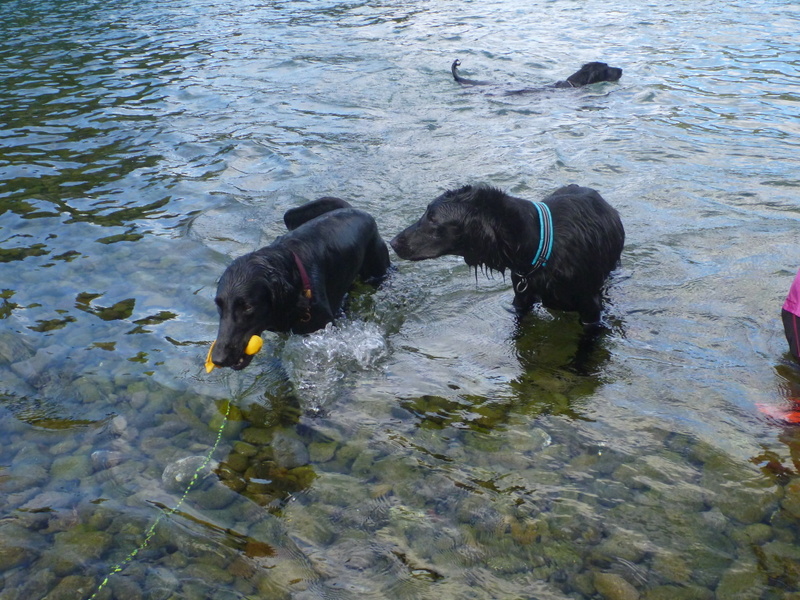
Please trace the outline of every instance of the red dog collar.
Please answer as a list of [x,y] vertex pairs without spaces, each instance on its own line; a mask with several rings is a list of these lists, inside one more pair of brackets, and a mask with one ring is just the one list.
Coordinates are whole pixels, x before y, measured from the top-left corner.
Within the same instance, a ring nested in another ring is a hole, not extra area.
[[307,272],[299,256],[294,252],[292,252],[294,259],[300,275],[303,287],[302,295],[305,301],[301,304],[304,311],[300,317],[300,321],[304,323],[308,322],[311,318],[310,311],[310,303],[312,296],[311,282]]

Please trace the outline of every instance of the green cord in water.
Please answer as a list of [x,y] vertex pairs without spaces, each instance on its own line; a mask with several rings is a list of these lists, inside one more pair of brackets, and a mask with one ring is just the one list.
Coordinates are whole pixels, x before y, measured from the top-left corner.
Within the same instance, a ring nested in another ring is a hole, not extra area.
[[97,589],[89,598],[89,600],[94,600],[100,592],[109,581],[111,576],[122,571],[124,567],[134,559],[138,554],[142,550],[147,546],[155,533],[155,529],[161,519],[178,511],[181,506],[196,483],[200,472],[208,465],[221,440],[222,434],[230,413],[231,401],[228,401],[225,414],[217,432],[216,440],[202,464],[198,467],[188,485],[181,498],[173,508],[163,512],[159,515],[148,530],[142,543],[136,548],[124,559],[115,566],[106,576],[100,584]]

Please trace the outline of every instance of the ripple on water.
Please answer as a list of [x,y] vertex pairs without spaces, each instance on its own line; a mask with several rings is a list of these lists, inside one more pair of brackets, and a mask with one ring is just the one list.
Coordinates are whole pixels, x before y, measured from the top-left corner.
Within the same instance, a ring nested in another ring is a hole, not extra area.
[[[797,265],[797,56],[798,6],[790,1],[529,3],[512,0],[364,3],[162,1],[61,2],[0,1],[0,440],[0,597],[83,597],[124,557],[135,556],[107,585],[115,597],[415,598],[776,597],[798,593],[799,433],[758,416],[754,405],[787,406],[800,394],[800,378],[788,357],[777,314]],[[397,272],[376,292],[353,294],[347,318],[311,336],[265,336],[265,346],[246,371],[202,374],[201,363],[217,324],[212,295],[227,260],[280,236],[284,210],[321,195],[340,195],[375,215],[385,240],[412,222],[441,191],[468,183],[490,183],[532,201],[572,181],[597,188],[623,215],[629,240],[620,276],[608,290],[611,326],[586,374],[570,368],[581,329],[573,317],[539,310],[518,322],[504,310],[512,295],[508,281],[475,279],[459,258],[397,264]],[[168,492],[161,477],[188,457],[205,457],[223,423],[217,469],[159,526],[146,551],[133,553],[156,518],[175,505],[179,484]],[[619,84],[505,97],[502,90],[563,80],[579,63],[598,59],[625,68]],[[459,56],[472,77],[498,80],[498,88],[460,87],[448,67]]]

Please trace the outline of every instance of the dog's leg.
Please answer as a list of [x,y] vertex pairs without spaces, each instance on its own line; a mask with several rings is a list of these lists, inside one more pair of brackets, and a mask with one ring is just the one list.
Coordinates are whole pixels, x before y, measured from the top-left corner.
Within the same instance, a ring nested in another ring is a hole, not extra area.
[[578,309],[580,319],[585,328],[601,326],[602,302],[602,296],[598,293],[588,297],[581,299]]
[[580,319],[583,327],[583,331],[579,339],[576,354],[570,362],[568,368],[577,374],[586,375],[591,373],[591,365],[596,354],[599,340],[609,331],[601,320],[602,310],[602,298],[599,293],[586,299],[579,308]]
[[600,342],[608,330],[605,326],[598,322],[593,324],[584,325],[583,330],[579,338],[576,352],[568,364],[567,369],[581,376],[590,375],[593,373],[592,365],[597,363],[597,355]]
[[528,312],[534,304],[541,302],[541,296],[532,290],[527,279],[512,272],[511,276],[512,284],[514,291],[514,298],[512,302],[513,311],[522,316]]

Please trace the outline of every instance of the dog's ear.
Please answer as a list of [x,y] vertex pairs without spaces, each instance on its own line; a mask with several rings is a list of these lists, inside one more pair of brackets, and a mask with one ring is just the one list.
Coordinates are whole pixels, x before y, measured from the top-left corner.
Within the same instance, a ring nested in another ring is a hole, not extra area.
[[576,87],[580,87],[588,84],[591,76],[591,70],[590,63],[582,66],[579,70],[568,77],[566,80]]
[[464,216],[464,229],[468,234],[470,241],[470,245],[465,254],[465,261],[472,266],[479,266],[501,271],[503,270],[502,248],[504,244],[500,238],[501,233],[504,229],[503,222],[506,217],[505,193],[495,187],[481,186],[470,189],[471,197],[469,203],[469,209]]
[[259,295],[267,302],[273,306],[279,306],[286,303],[291,297],[291,283],[287,276],[287,269],[281,264],[277,264],[270,257],[259,255],[255,255],[251,263],[253,270],[253,276],[252,281],[256,283]]

